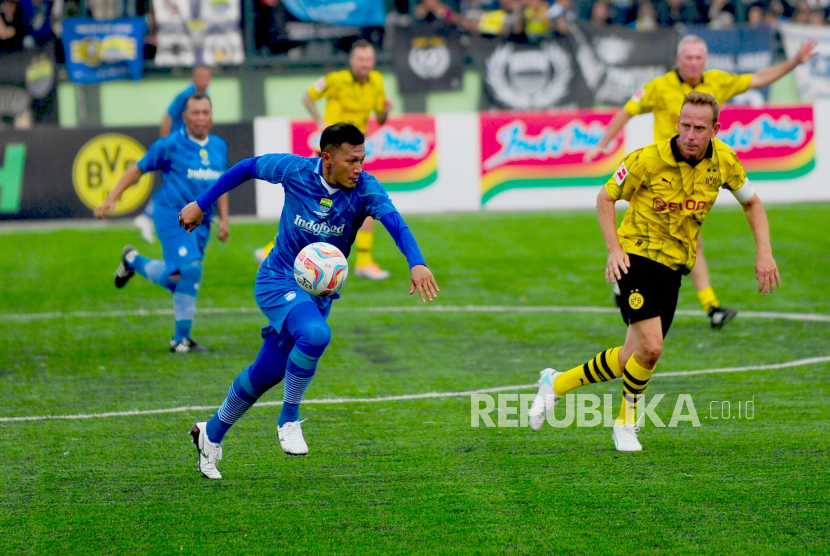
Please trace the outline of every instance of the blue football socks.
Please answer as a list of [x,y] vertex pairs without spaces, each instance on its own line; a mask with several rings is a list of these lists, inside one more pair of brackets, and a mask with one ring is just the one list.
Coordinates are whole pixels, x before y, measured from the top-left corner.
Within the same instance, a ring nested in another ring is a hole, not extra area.
[[128,268],[133,270],[146,279],[151,283],[159,285],[173,294],[176,289],[176,282],[172,280],[166,270],[165,261],[148,258],[139,254],[134,257],[132,262],[128,264]]
[[189,338],[196,307],[196,297],[202,274],[201,262],[195,261],[183,266],[180,270],[180,278],[173,295],[174,315],[176,323],[173,341],[178,344],[185,338]]
[[220,408],[208,422],[207,427],[207,434],[211,442],[221,443],[227,431],[259,398],[272,387],[280,382],[284,377],[289,353],[293,346],[293,340],[288,333],[284,332],[280,335],[273,333],[266,336],[257,358],[254,363],[237,376],[230,388],[227,397]]
[[299,420],[299,406],[314,375],[319,360],[331,340],[331,330],[315,305],[311,303],[302,303],[295,307],[289,314],[284,324],[285,328],[295,340],[295,344],[289,355],[286,370],[286,376],[284,388],[284,400],[278,424],[281,428],[285,423]]

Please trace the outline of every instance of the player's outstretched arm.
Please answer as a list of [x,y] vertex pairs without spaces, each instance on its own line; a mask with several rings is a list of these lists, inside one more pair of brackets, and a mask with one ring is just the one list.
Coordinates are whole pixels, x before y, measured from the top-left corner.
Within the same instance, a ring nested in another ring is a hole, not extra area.
[[816,49],[818,43],[816,39],[809,39],[802,44],[798,52],[794,57],[779,64],[762,69],[752,74],[750,84],[750,88],[763,88],[782,77],[799,65],[806,62],[811,58],[817,54]]
[[95,218],[104,219],[107,213],[111,213],[117,200],[129,186],[137,181],[143,174],[136,163],[131,163],[120,179],[116,186],[102,203],[94,211]]
[[440,290],[431,271],[427,267],[424,258],[410,229],[397,211],[393,211],[383,215],[380,220],[406,259],[411,269],[411,286],[409,294],[411,295],[417,291],[422,301],[433,301],[437,296]]
[[411,295],[417,291],[422,302],[428,301],[432,302],[437,297],[440,290],[431,271],[425,265],[417,265],[411,268],[411,288],[409,294]]
[[615,200],[611,198],[604,186],[597,197],[597,209],[599,225],[607,246],[608,256],[605,272],[605,278],[608,283],[621,279],[622,274],[626,274],[630,265],[630,260],[628,254],[624,252],[619,242],[616,231],[616,223]]
[[602,154],[608,154],[608,146],[611,141],[622,130],[625,125],[632,117],[623,107],[615,114],[609,123],[602,138],[596,147],[587,152],[584,156],[584,162],[589,163]]
[[773,293],[776,287],[780,287],[781,281],[777,265],[772,255],[769,227],[768,220],[762,203],[756,193],[747,202],[742,203],[746,217],[755,239],[757,252],[755,267],[756,278],[759,284],[758,291],[764,295]]

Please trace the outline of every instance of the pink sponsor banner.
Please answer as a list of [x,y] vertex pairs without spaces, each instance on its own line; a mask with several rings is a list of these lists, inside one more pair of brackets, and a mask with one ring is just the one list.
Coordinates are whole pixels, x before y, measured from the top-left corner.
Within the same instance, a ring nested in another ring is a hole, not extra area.
[[814,114],[812,105],[797,106],[754,108],[746,107],[728,107],[723,110],[719,118],[721,129],[716,137],[734,149],[751,179],[762,180],[776,180],[797,178],[806,174],[815,168]]
[[[366,158],[364,170],[377,178],[387,191],[411,191],[427,187],[437,180],[437,149],[434,117],[424,115],[408,115],[390,119],[382,126],[373,121],[370,122],[366,140]],[[304,156],[315,156],[319,148],[320,133],[314,121],[304,120],[291,122],[292,153]]]
[[553,187],[601,185],[614,170],[623,154],[624,136],[622,132],[611,142],[609,154],[601,155],[589,163],[584,162],[584,155],[597,145],[615,112],[614,110],[578,110],[574,111],[518,113],[481,113],[480,118],[481,148],[481,183],[482,205],[503,191],[519,188]]

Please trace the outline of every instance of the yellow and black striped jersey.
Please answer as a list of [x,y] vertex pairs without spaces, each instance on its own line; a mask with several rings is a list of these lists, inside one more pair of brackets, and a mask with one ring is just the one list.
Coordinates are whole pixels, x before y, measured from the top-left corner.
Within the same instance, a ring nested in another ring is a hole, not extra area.
[[342,70],[332,72],[321,78],[309,89],[309,95],[315,102],[321,98],[326,98],[326,103],[324,119],[329,126],[341,122],[351,122],[365,134],[367,130],[369,117],[373,110],[377,113],[383,113],[385,108],[385,93],[381,74],[377,71],[371,71],[366,81],[360,82],[356,80],[351,70]]
[[630,205],[617,232],[618,239],[625,252],[643,256],[676,270],[684,268],[691,270],[695,263],[698,237],[702,223],[715,201],[720,188],[736,192],[747,183],[746,174],[734,151],[719,139],[713,139],[704,157],[699,161],[686,161],[679,152],[675,138],[654,143],[628,154],[604,186],[612,199],[629,201]]
[[671,138],[677,134],[678,118],[685,94],[695,91],[712,94],[720,106],[736,95],[747,91],[751,83],[751,74],[736,75],[716,70],[704,71],[700,84],[694,87],[685,82],[676,70],[650,81],[625,104],[624,109],[632,116],[650,112],[654,112],[654,140],[659,141]]

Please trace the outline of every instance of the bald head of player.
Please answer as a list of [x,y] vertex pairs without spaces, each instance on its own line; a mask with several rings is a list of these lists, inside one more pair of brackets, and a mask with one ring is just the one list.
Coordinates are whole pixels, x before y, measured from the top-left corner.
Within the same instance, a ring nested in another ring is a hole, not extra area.
[[678,66],[678,71],[685,82],[692,86],[696,86],[701,82],[703,73],[708,59],[708,49],[704,40],[697,36],[693,35],[687,35],[682,38],[678,44],[677,55],[676,61]]
[[212,105],[209,97],[203,93],[194,93],[187,98],[182,118],[185,124],[187,132],[190,136],[198,140],[202,140],[206,138],[212,126]]
[[713,96],[705,93],[692,92],[685,95],[678,121],[678,127],[679,137],[677,142],[681,155],[687,159],[701,160],[705,155],[711,141],[716,135],[720,129],[719,116],[719,106]]
[[358,179],[363,170],[363,166],[366,155],[363,133],[355,126],[349,123],[337,123],[326,128],[321,134],[320,145],[323,177],[329,184],[347,189],[352,189],[357,185]]

